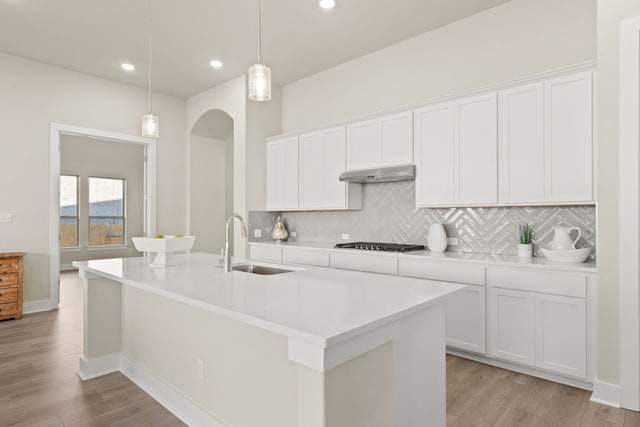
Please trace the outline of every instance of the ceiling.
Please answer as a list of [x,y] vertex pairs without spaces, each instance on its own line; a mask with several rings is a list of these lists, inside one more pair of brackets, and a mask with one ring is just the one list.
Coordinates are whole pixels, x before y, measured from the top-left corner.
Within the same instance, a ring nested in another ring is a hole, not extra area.
[[[493,7],[509,0],[336,0],[337,4],[333,10],[321,10],[316,0],[263,0],[263,63],[271,67],[274,83],[283,85],[406,39]],[[147,87],[147,0],[0,0],[0,51],[117,81],[142,87]],[[245,73],[247,68],[257,61],[258,20],[256,0],[152,0],[153,40],[153,89],[171,95],[186,98]],[[127,73],[120,69],[121,62],[130,62],[137,66],[135,72]],[[215,70],[208,65],[213,57],[224,61],[223,69]]]

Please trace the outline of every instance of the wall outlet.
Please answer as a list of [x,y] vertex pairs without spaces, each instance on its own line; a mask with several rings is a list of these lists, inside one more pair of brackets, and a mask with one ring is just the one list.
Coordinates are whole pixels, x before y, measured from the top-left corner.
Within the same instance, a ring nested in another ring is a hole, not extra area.
[[0,213],[0,222],[8,223],[12,222],[12,214],[10,213]]
[[254,229],[254,237],[257,238],[261,238],[262,234],[262,230],[260,229]]
[[349,235],[350,234],[344,233],[341,235],[341,239],[344,240],[349,240]]
[[197,377],[202,380],[206,379],[205,378],[205,372],[204,361],[201,359],[197,359]]
[[450,245],[459,245],[459,238],[457,237],[448,237],[447,240],[447,244]]
[[291,237],[293,238],[297,237],[297,233],[294,231],[293,230],[290,234]]

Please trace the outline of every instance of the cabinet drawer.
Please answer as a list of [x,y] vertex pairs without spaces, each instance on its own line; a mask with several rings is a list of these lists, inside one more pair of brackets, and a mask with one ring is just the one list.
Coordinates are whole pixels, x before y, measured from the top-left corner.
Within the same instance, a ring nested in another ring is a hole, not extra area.
[[325,251],[304,249],[283,248],[282,253],[282,261],[285,265],[290,263],[325,267],[329,267],[329,252]]
[[6,259],[0,259],[0,273],[9,272],[17,272],[19,269],[19,259],[15,258],[10,258]]
[[8,288],[4,288],[0,289],[0,304],[4,303],[15,302],[17,301],[18,291],[19,290],[15,287],[12,287]]
[[0,319],[12,318],[17,316],[18,312],[18,305],[17,301],[12,303],[8,303],[0,304]]
[[586,284],[587,278],[585,274],[577,273],[542,271],[537,271],[521,269],[489,267],[487,269],[487,285],[495,287],[549,294],[585,298],[586,296]]
[[436,262],[428,260],[408,259],[399,259],[399,275],[404,276],[468,284],[481,285],[485,285],[484,268],[482,265],[465,264],[450,262]]
[[0,288],[7,286],[12,286],[17,284],[18,283],[18,279],[17,274],[0,274]]
[[250,245],[250,258],[256,260],[261,260],[279,263],[281,263],[282,257],[282,248],[274,246],[258,245]]
[[333,252],[331,255],[331,267],[341,269],[353,270],[383,274],[398,275],[398,262],[397,258],[377,255],[370,255],[347,253],[339,253]]

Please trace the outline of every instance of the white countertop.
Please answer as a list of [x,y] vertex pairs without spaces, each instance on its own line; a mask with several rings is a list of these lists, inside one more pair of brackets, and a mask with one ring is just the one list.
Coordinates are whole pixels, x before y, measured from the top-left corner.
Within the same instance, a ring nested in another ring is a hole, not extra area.
[[344,252],[382,256],[388,256],[398,258],[406,258],[415,259],[421,257],[428,260],[439,261],[464,262],[491,265],[497,265],[515,267],[521,266],[528,268],[563,271],[574,271],[592,273],[597,273],[597,266],[595,261],[589,261],[581,263],[560,263],[550,261],[544,257],[540,256],[529,258],[522,258],[515,256],[492,254],[468,253],[448,252],[440,253],[432,252],[428,250],[403,252],[390,252],[359,250],[355,249],[335,248],[335,244],[331,243],[299,242],[249,242],[250,245],[262,245],[275,246],[285,248],[289,247],[292,248],[324,250],[334,252]]
[[274,275],[260,275],[235,271],[226,273],[218,265],[219,255],[195,253],[185,256],[185,263],[170,267],[150,267],[146,258],[123,258],[73,262],[81,271],[90,273],[206,310],[292,338],[302,339],[319,346],[328,347],[384,325],[444,300],[449,296],[461,291],[466,286],[443,282],[351,271],[309,267],[303,268],[256,262],[251,263],[295,270],[294,272]]

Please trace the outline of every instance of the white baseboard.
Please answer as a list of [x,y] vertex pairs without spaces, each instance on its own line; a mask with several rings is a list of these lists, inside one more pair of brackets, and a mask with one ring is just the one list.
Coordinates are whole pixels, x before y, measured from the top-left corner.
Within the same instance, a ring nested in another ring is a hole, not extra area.
[[150,371],[126,355],[119,353],[88,360],[81,357],[78,375],[83,381],[113,372],[119,371],[187,425],[194,427],[226,427],[226,425],[178,391],[166,383]]
[[65,271],[76,270],[78,269],[75,267],[70,263],[66,264],[61,264],[60,266],[60,270],[61,272]]
[[26,301],[23,304],[23,313],[28,314],[40,312],[47,311],[51,310],[51,301],[47,299],[48,300]]
[[79,359],[79,368],[76,374],[84,381],[114,372],[119,371],[121,366],[121,357],[120,353],[112,354],[91,359],[85,359],[82,355]]
[[621,390],[620,385],[603,382],[598,380],[598,378],[595,378],[593,384],[593,392],[590,400],[594,402],[617,408],[620,408],[621,396]]

